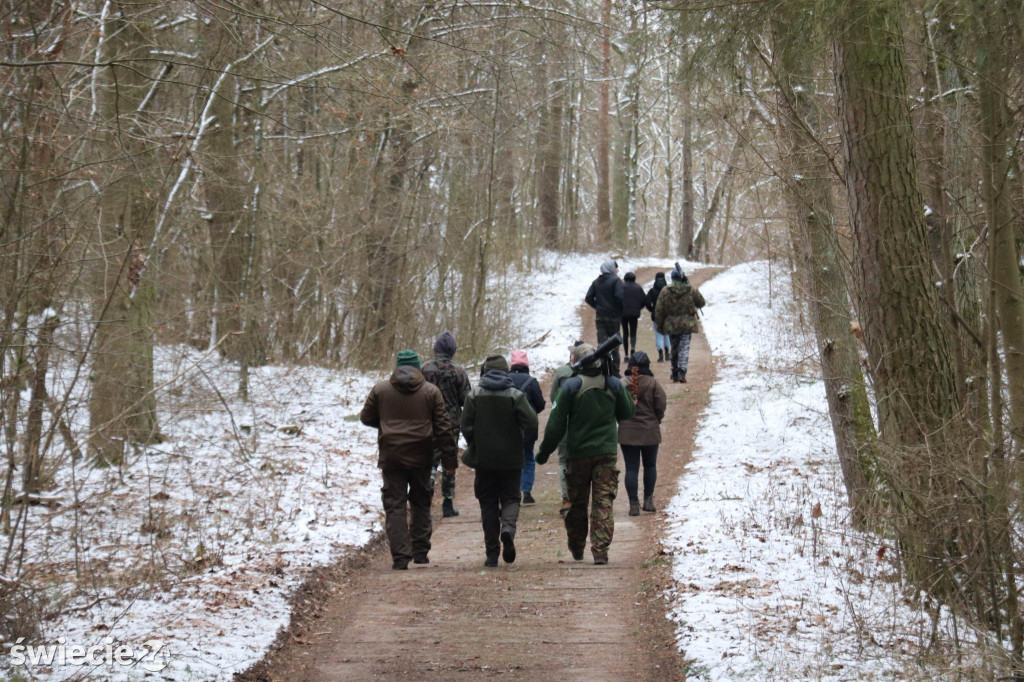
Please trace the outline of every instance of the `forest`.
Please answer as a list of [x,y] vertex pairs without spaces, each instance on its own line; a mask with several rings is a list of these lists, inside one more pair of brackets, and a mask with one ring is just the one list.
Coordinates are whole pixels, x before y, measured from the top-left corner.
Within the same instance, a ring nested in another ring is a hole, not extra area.
[[[822,381],[850,516],[857,528],[893,541],[902,579],[988,635],[1005,675],[1024,677],[1022,501],[1024,426],[1024,192],[1020,144],[1024,137],[1024,2],[1015,0],[372,0],[10,0],[0,12],[5,37],[0,70],[0,417],[5,461],[0,496],[0,638],[35,637],[42,623],[101,590],[158,585],[183,564],[206,566],[206,549],[177,560],[149,558],[112,578],[93,568],[79,546],[104,515],[79,515],[84,479],[103,479],[95,495],[112,500],[170,437],[166,416],[188,408],[183,391],[208,357],[227,363],[214,403],[248,404],[261,388],[250,379],[262,368],[306,368],[335,373],[384,371],[402,348],[427,349],[438,330],[451,329],[467,364],[505,346],[533,276],[570,253],[676,258],[728,266],[762,260],[791,275],[792,287],[772,295],[798,303],[799,322],[815,342],[805,353]],[[47,536],[42,515],[60,506],[73,515],[64,534]],[[128,533],[155,546],[177,530],[150,522]],[[181,350],[174,368],[159,368],[167,349]],[[237,444],[252,435],[231,420]]]

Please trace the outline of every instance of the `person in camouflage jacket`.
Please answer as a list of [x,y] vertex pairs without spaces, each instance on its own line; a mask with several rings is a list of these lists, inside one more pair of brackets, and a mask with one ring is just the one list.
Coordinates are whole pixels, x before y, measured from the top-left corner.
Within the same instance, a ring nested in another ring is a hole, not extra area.
[[669,335],[671,343],[671,378],[673,382],[685,383],[691,336],[698,331],[697,310],[705,306],[705,300],[697,288],[691,285],[677,262],[676,267],[671,273],[672,283],[659,294],[655,308],[655,324],[658,330]]
[[[462,410],[466,400],[472,388],[468,374],[463,367],[454,363],[453,358],[457,349],[455,337],[448,331],[444,331],[438,337],[434,345],[435,356],[423,366],[422,372],[426,380],[439,388],[442,394],[456,443],[459,441],[459,427]],[[459,512],[454,507],[455,483],[455,474],[449,475],[442,472],[441,490],[443,498],[442,513],[445,518],[458,516]],[[434,463],[431,475],[431,488],[435,483],[437,469],[441,462],[441,450],[434,450]]]

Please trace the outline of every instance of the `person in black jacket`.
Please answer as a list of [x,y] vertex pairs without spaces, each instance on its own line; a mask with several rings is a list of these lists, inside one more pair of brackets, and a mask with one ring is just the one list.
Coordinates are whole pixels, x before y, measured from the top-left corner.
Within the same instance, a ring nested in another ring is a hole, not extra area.
[[[585,298],[585,302],[596,310],[596,326],[598,345],[618,333],[622,317],[624,298],[623,282],[617,276],[618,269],[616,261],[609,259],[602,263],[600,270],[601,274],[591,285]],[[617,347],[611,354],[612,374],[619,377],[619,352]]]
[[489,356],[482,367],[483,378],[467,398],[460,420],[461,430],[477,456],[474,490],[480,506],[486,553],[485,567],[497,567],[499,548],[506,563],[513,563],[516,557],[515,536],[520,504],[519,484],[524,460],[522,447],[518,444],[524,431],[537,431],[538,425],[537,418],[525,395],[514,387],[508,373],[508,365],[503,356]]
[[625,274],[623,289],[623,308],[621,320],[624,355],[627,361],[631,354],[630,347],[636,352],[637,327],[640,314],[646,306],[647,296],[642,287],[636,283],[636,276],[632,271]]
[[668,358],[670,351],[670,340],[668,335],[663,333],[659,330],[655,321],[655,309],[659,295],[663,289],[668,285],[663,271],[656,274],[655,281],[651,289],[647,293],[646,309],[650,311],[651,317],[658,355],[658,362],[662,362]]
[[[537,415],[544,410],[546,403],[538,381],[529,374],[529,367],[527,353],[522,350],[513,350],[511,354],[511,368],[509,376],[515,387],[525,394],[530,405]],[[536,463],[534,457],[534,447],[539,434],[536,427],[532,430],[523,432],[523,445],[525,461],[521,476],[520,487],[522,504],[534,504],[536,500],[532,496],[532,488],[534,484]]]

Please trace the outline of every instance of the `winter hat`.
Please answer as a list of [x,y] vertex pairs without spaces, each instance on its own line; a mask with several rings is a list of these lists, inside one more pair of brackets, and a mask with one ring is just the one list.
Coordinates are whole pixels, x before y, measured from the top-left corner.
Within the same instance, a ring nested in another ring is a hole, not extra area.
[[420,359],[417,353],[412,350],[403,350],[397,354],[397,359],[396,366],[411,366],[419,369],[421,368]]
[[627,272],[624,278],[625,282],[634,282],[636,281],[636,277],[635,273],[631,272]]
[[522,350],[512,350],[510,357],[510,362],[511,366],[530,366],[526,352]]
[[601,274],[615,274],[617,267],[617,262],[613,259],[606,259],[600,267]]
[[656,272],[655,280],[664,282],[665,280],[665,273],[663,272],[658,272],[657,274]]
[[583,343],[575,348],[573,352],[573,362],[577,363],[587,356],[595,351],[594,347],[586,343]]
[[503,355],[492,355],[486,359],[481,368],[481,375],[482,375],[491,370],[497,370],[505,372],[509,372],[509,366]]
[[571,353],[575,351],[575,348],[579,347],[579,346],[584,344],[584,340],[576,340],[572,344],[568,346],[568,349]]
[[675,269],[672,270],[671,275],[673,280],[685,281],[686,277],[679,263],[677,261],[675,264]]
[[454,336],[451,332],[446,330],[441,333],[437,338],[433,347],[434,353],[440,355],[446,355],[453,358],[457,349],[456,341]]

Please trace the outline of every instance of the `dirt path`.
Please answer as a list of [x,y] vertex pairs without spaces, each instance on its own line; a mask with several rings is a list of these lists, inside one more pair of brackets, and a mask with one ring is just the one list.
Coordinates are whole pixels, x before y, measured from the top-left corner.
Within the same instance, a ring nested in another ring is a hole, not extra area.
[[[243,677],[250,680],[473,680],[497,678],[512,680],[650,680],[683,679],[686,665],[675,649],[672,626],[666,618],[662,592],[669,578],[669,561],[659,553],[660,513],[627,517],[628,503],[622,483],[615,504],[615,532],[607,566],[593,566],[588,549],[584,562],[571,561],[559,512],[560,496],[555,456],[538,468],[534,494],[538,504],[522,507],[516,541],[518,557],[514,564],[485,570],[479,508],[472,492],[473,474],[460,467],[455,501],[462,514],[455,519],[436,519],[429,565],[393,572],[389,555],[381,543],[363,553],[360,562],[320,581],[322,585],[296,604],[295,623],[286,644]],[[668,502],[692,450],[695,419],[705,405],[713,374],[710,352],[703,334],[694,337],[687,385],[668,381],[668,363],[651,365],[670,398],[658,463],[659,479],[655,500],[659,507]],[[640,321],[638,347],[657,359],[649,316]],[[592,310],[583,306],[584,339],[595,342]],[[697,286],[713,273],[703,269],[690,277]],[[654,269],[636,273],[643,285],[653,279]],[[551,405],[541,416],[542,428]]]

